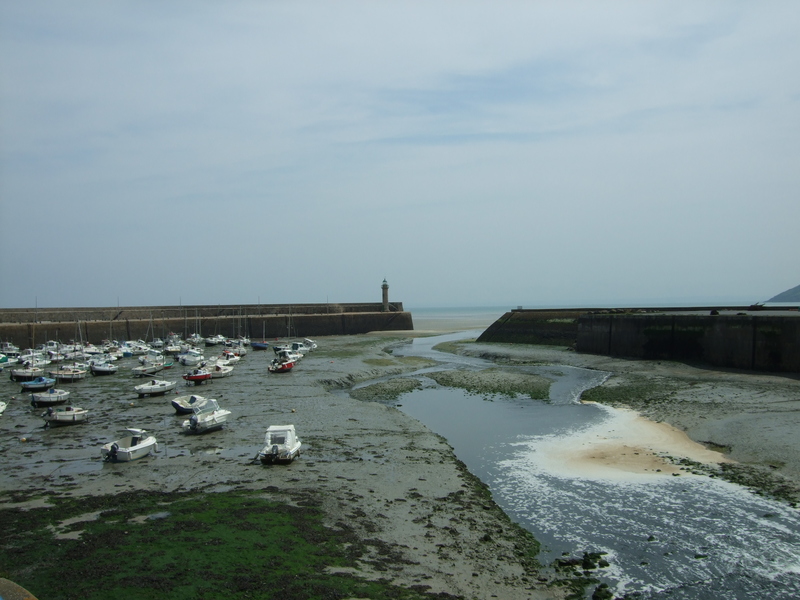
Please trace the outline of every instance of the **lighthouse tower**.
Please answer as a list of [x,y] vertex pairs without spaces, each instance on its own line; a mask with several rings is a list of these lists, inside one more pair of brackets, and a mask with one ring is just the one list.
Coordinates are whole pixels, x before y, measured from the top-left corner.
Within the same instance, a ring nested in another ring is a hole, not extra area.
[[385,278],[381,284],[382,294],[382,311],[387,312],[389,311],[389,298],[388,294],[389,286]]

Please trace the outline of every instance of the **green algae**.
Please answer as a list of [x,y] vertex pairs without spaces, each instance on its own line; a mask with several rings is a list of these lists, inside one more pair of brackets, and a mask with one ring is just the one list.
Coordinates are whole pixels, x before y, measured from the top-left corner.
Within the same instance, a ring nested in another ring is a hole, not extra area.
[[[299,493],[291,505],[271,500],[259,492],[182,493],[129,492],[115,495],[80,498],[51,498],[52,506],[28,509],[0,508],[0,528],[4,533],[0,548],[0,575],[26,587],[39,597],[51,600],[80,598],[88,600],[114,598],[145,600],[168,597],[172,600],[225,597],[235,599],[300,598],[315,599],[355,597],[413,599],[431,597],[422,590],[407,589],[379,581],[367,581],[350,574],[332,573],[329,569],[358,569],[357,559],[367,553],[365,543],[343,524],[335,530],[323,526],[322,515],[313,498]],[[94,511],[94,518],[75,522],[65,528],[63,522]],[[380,547],[368,550],[382,556]]]

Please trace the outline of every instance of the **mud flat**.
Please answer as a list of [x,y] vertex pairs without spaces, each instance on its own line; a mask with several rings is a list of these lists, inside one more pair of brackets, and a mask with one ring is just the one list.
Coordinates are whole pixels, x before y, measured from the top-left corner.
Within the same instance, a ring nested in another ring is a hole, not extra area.
[[[8,535],[0,545],[4,576],[40,596],[72,598],[67,590],[51,596],[55,589],[80,591],[81,581],[68,582],[64,577],[93,577],[96,588],[120,568],[96,571],[98,564],[118,551],[134,552],[150,545],[162,559],[130,555],[125,567],[130,571],[113,589],[137,589],[140,597],[220,597],[256,597],[267,584],[295,590],[295,598],[310,593],[297,582],[312,575],[276,573],[281,563],[269,553],[279,528],[264,531],[264,538],[247,546],[247,530],[259,526],[245,506],[274,505],[269,516],[292,513],[294,521],[317,513],[325,531],[312,538],[319,547],[327,539],[338,548],[335,560],[320,560],[312,570],[322,589],[332,581],[368,581],[380,586],[366,591],[352,583],[335,597],[427,597],[528,599],[565,597],[569,589],[553,582],[573,578],[572,573],[562,576],[536,563],[537,542],[496,507],[487,489],[462,466],[446,441],[395,408],[350,397],[345,391],[358,382],[412,371],[427,363],[419,359],[392,357],[390,347],[403,341],[404,333],[319,338],[319,347],[287,374],[269,375],[265,369],[272,352],[250,352],[231,377],[179,392],[215,397],[232,414],[223,430],[200,436],[185,435],[167,397],[137,399],[131,390],[136,381],[126,374],[80,382],[71,387],[76,403],[92,411],[90,423],[44,431],[39,412],[31,410],[16,384],[3,380],[0,392],[11,404],[0,420],[0,523]],[[156,532],[168,527],[175,544],[191,530],[191,548],[206,548],[221,564],[204,575],[202,586],[181,596],[179,582],[186,573],[164,558],[171,550]],[[130,426],[142,427],[158,436],[159,453],[131,463],[102,463],[99,447]],[[301,458],[288,465],[265,466],[253,461],[269,424],[294,423],[303,442]],[[231,542],[211,524],[179,520],[178,506],[221,505],[230,497],[238,504],[227,509],[225,531],[242,530]],[[47,569],[61,551],[73,567],[69,576]],[[33,552],[29,539],[51,547],[49,560]],[[379,393],[403,393],[411,383],[390,383]],[[245,570],[244,558],[265,557],[253,573]],[[224,573],[222,565],[238,558],[243,562]],[[117,546],[137,537],[142,543]],[[164,376],[179,380],[182,371]],[[129,570],[140,559],[141,571]]]

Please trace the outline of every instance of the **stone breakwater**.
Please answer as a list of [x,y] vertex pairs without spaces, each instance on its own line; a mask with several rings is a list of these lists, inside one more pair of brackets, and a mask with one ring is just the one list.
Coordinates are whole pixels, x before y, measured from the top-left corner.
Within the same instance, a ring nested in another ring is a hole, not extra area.
[[0,309],[0,340],[11,342],[21,348],[34,347],[49,340],[67,341],[71,340],[98,343],[105,339],[151,339],[155,337],[165,338],[170,332],[179,333],[185,338],[194,333],[204,336],[219,334],[231,337],[245,336],[256,339],[270,339],[280,337],[304,337],[359,334],[374,331],[401,331],[414,330],[411,313],[404,311],[402,303],[394,302],[386,312],[381,303],[309,304],[287,305],[218,305],[84,308]]
[[800,372],[800,312],[796,309],[768,309],[758,306],[734,307],[618,309],[516,310],[506,313],[486,330],[477,340],[481,342],[540,344],[573,347],[577,352],[649,360],[677,360],[728,368],[795,373]]

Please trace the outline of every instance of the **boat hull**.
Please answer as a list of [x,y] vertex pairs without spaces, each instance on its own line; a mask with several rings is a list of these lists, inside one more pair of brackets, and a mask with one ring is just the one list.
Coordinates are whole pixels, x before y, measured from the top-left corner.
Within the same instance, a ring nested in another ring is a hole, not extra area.
[[67,407],[62,409],[54,409],[50,408],[41,416],[45,421],[45,427],[53,427],[77,424],[86,421],[88,416],[88,411],[84,409],[76,407]]
[[141,398],[147,395],[152,396],[157,396],[166,394],[166,393],[175,389],[177,385],[177,383],[173,381],[155,381],[150,384],[143,384],[135,387],[134,390],[138,395]]
[[31,405],[36,408],[53,406],[65,403],[70,395],[69,391],[52,388],[46,392],[32,393],[31,396]]

